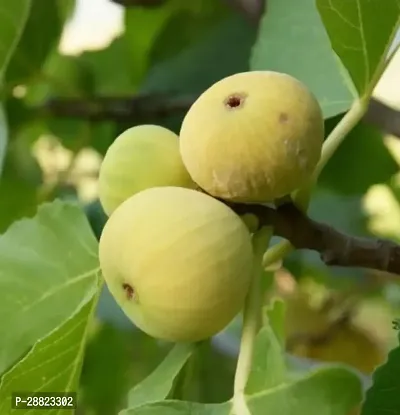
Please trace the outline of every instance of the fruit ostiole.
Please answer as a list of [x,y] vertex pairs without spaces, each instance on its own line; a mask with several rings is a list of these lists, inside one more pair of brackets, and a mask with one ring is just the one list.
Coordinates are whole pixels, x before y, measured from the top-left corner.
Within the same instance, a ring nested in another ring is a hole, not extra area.
[[247,406],[244,393],[251,369],[255,340],[260,327],[262,306],[262,297],[261,280],[264,266],[263,261],[263,256],[265,251],[265,247],[268,246],[273,233],[273,227],[263,227],[253,235],[252,242],[254,255],[252,280],[243,311],[243,324],[239,355],[237,365],[234,382],[234,395],[232,401],[234,415],[252,415]]

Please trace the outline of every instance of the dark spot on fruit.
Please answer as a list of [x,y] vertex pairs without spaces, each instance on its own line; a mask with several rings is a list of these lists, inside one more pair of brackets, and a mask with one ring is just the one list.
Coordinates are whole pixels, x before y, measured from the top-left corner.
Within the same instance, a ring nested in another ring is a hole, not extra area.
[[130,300],[133,298],[134,294],[134,290],[132,286],[126,283],[125,283],[121,285],[126,294],[127,299]]
[[284,113],[280,113],[279,118],[279,122],[283,124],[287,123],[289,119],[288,114]]
[[246,97],[244,94],[236,93],[227,97],[224,101],[224,105],[229,109],[235,109],[240,107],[243,106]]

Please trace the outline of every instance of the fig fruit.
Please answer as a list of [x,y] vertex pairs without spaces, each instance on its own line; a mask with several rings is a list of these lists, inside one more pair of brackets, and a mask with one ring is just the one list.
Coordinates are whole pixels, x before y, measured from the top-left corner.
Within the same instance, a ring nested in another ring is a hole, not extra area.
[[210,337],[223,329],[242,309],[251,279],[253,255],[250,234],[242,220],[227,206],[207,194],[191,189],[176,187],[156,187],[139,192],[122,203],[111,216],[105,226],[100,240],[99,255],[102,272],[108,288],[122,309],[135,325],[151,336],[173,342],[188,341],[197,341]]
[[163,127],[155,125],[140,125],[128,129],[118,136],[109,148],[101,165],[99,176],[99,198],[105,212],[109,215],[125,200],[136,193],[151,187],[168,186],[194,187],[195,186],[184,166],[180,156],[178,136],[171,131]]
[[320,157],[324,134],[324,123],[322,111],[315,97],[303,83],[287,74],[270,71],[252,71],[232,75],[217,82],[203,93],[190,108],[183,121],[180,133],[180,150],[184,164],[192,178],[200,187],[213,196],[232,201],[254,203],[271,202],[290,193],[300,187],[309,179]]

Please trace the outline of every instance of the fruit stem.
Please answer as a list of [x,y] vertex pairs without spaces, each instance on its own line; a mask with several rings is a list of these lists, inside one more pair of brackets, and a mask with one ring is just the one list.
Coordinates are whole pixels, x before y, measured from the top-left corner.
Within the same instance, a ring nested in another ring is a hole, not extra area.
[[292,244],[287,240],[285,240],[271,247],[265,252],[263,256],[262,263],[263,268],[267,268],[266,267],[275,263],[282,260],[293,248]]
[[253,272],[252,280],[245,304],[243,314],[243,324],[240,349],[235,376],[234,383],[233,410],[236,415],[252,415],[245,400],[245,389],[249,376],[252,364],[255,339],[260,327],[262,304],[262,299],[261,278],[263,274],[263,258],[266,246],[268,246],[274,230],[270,227],[264,227],[253,235],[253,249],[254,253]]
[[355,127],[365,114],[368,108],[369,97],[357,99],[350,109],[335,127],[324,142],[320,159],[313,173],[313,175],[309,183],[294,194],[293,200],[296,205],[305,211],[307,211],[311,196],[312,190],[320,175],[323,169],[349,133]]
[[357,99],[349,110],[332,131],[324,142],[320,159],[313,174],[313,180],[316,182],[320,174],[325,166],[349,133],[355,127],[365,114],[368,108],[369,96],[368,99]]

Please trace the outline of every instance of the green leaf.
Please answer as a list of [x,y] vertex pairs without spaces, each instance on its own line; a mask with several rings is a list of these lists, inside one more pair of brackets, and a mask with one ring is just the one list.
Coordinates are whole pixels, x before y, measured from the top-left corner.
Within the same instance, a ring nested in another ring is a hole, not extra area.
[[1,176],[3,168],[3,164],[7,148],[8,136],[8,125],[4,109],[2,105],[0,105],[0,176]]
[[[341,195],[360,195],[366,192],[371,185],[387,181],[394,174],[398,171],[398,166],[395,160],[390,153],[384,142],[382,133],[377,129],[371,126],[367,125],[362,121],[351,131],[330,160],[322,172],[319,181],[321,185]],[[327,135],[332,130],[342,117],[341,115],[325,121]],[[373,168],[371,168],[371,160],[373,160]]]
[[[185,0],[169,0],[154,8],[134,7],[127,9],[125,16],[126,37],[129,50],[128,59],[131,70],[131,76],[136,86],[143,79],[150,64],[163,57],[168,58],[173,50],[177,51],[190,44],[191,40],[199,39],[206,29],[219,19],[227,9],[212,0],[193,0],[189,2]],[[174,36],[167,35],[171,32],[171,25],[174,25]]]
[[151,50],[151,55],[150,59],[153,64],[170,58],[199,40],[221,21],[231,14],[231,8],[227,6],[224,2],[215,2],[215,0],[195,0],[188,2],[185,0],[175,0],[177,4],[176,11],[165,23],[162,29],[153,43]]
[[39,136],[43,131],[39,122],[38,123],[22,124],[18,130],[14,130],[9,142],[4,162],[3,171],[0,181],[0,233],[4,232],[12,222],[23,217],[30,217],[34,215],[36,211],[38,202],[38,189],[42,184],[42,171],[36,159],[32,153],[32,144]]
[[160,6],[155,8],[133,7],[126,10],[125,17],[125,32],[130,52],[127,57],[132,71],[132,79],[135,85],[138,85],[145,75],[149,62],[149,57],[151,49],[155,40],[160,33],[163,27],[170,17],[174,14],[176,6],[176,2],[172,1],[167,1]]
[[0,0],[0,77],[0,81],[2,81],[5,72],[14,51],[23,32],[29,13],[31,5],[31,0],[17,0],[13,1],[5,0]]
[[[166,92],[183,93],[200,93],[217,81],[226,76],[249,69],[248,62],[252,46],[256,36],[256,29],[240,16],[232,16],[219,24],[199,41],[173,58],[155,66],[150,70],[141,88],[141,92],[146,93]],[[229,45],[235,45],[234,49]]]
[[[133,53],[126,35],[126,34],[113,40],[106,48],[98,50],[84,52],[79,58],[81,62],[89,67],[93,77],[93,86],[95,94],[99,96],[108,95],[115,96],[119,94],[125,96],[130,93],[135,93],[137,86],[132,75],[133,70],[127,59],[121,59],[122,56],[128,56]],[[118,64],[118,71],[115,70],[116,61]]]
[[[97,302],[97,295],[95,295],[72,316],[68,320],[45,337],[36,342],[28,354],[21,359],[12,369],[5,373],[0,384],[0,413],[4,413],[11,406],[11,393],[26,392],[77,392],[88,331]],[[67,415],[73,415],[74,409],[61,411]],[[41,411],[36,410],[35,413],[45,415],[49,410],[45,409]],[[27,409],[23,411],[17,411],[22,415],[31,411]]]
[[284,351],[271,326],[267,325],[261,329],[256,338],[253,361],[249,378],[246,388],[246,394],[250,395],[264,390],[273,388],[284,383],[286,379],[286,367]]
[[377,79],[388,50],[396,33],[400,19],[400,0],[386,0],[383,7],[382,0],[370,0],[366,1],[360,0],[349,1],[337,0],[316,0],[317,6],[334,50],[340,58],[350,75],[357,90],[360,95],[369,94]]
[[331,46],[315,4],[315,0],[270,0],[261,22],[258,38],[255,44],[250,63],[251,70],[270,70],[288,73],[305,83],[316,96],[320,103],[326,118],[336,115],[348,109],[353,99],[348,80],[340,63],[332,51]]
[[171,391],[175,379],[187,361],[194,351],[197,345],[193,343],[179,343],[174,346],[160,365],[146,378],[129,392],[128,397],[128,406],[131,408],[135,408],[148,403],[158,401],[166,398]]
[[29,16],[18,44],[7,69],[6,78],[7,82],[11,83],[26,82],[29,78],[38,74],[49,53],[57,44],[62,32],[64,22],[58,2],[63,2],[66,0],[54,0],[50,2],[43,0],[34,0],[32,4]]
[[266,324],[270,324],[275,336],[283,348],[285,344],[285,312],[286,308],[285,304],[283,300],[276,297],[272,302],[272,304],[267,307],[266,312],[268,320]]
[[41,206],[33,219],[25,219],[14,223],[4,235],[0,236],[0,291],[2,295],[0,306],[0,373],[3,372],[40,339],[63,323],[92,299],[98,289],[97,285],[99,270],[97,251],[97,242],[81,209],[73,204],[56,201]]
[[[131,383],[132,373],[137,370],[138,360],[137,343],[141,340],[132,331],[120,330],[110,324],[102,323],[91,337],[86,348],[80,384],[82,392],[82,406],[92,414],[92,410],[97,414],[116,414],[121,407],[121,403],[125,400],[126,394]],[[143,363],[149,364],[149,357],[147,353]],[[135,354],[135,358],[131,358],[133,350]]]
[[[254,415],[274,414],[285,415],[302,415],[306,414],[331,415],[348,415],[360,402],[362,397],[361,384],[359,378],[349,370],[337,367],[327,367],[314,372],[300,380],[252,395],[247,398],[250,411]],[[216,404],[204,404],[180,401],[163,401],[121,411],[118,415],[228,415],[232,413],[232,402],[227,402]]]
[[376,369],[372,377],[373,383],[371,387],[367,390],[365,399],[361,411],[361,415],[392,414],[398,414],[400,406],[400,396],[399,392],[400,386],[400,380],[398,376],[400,368],[400,346],[399,346],[389,352],[387,361],[381,366]]

